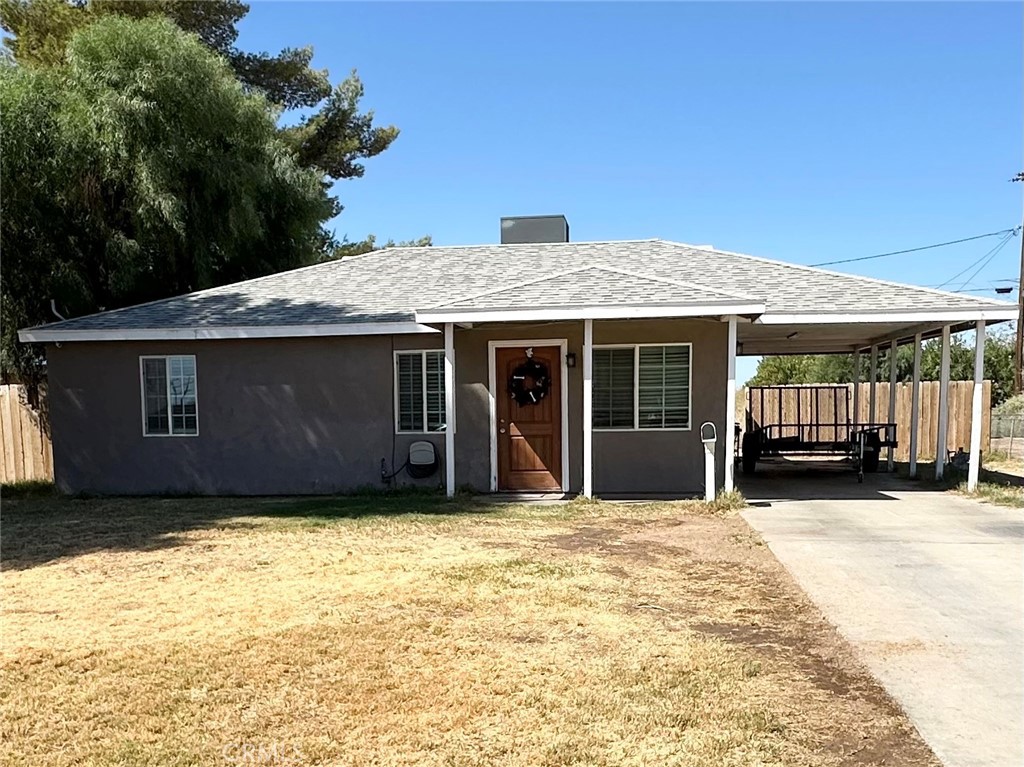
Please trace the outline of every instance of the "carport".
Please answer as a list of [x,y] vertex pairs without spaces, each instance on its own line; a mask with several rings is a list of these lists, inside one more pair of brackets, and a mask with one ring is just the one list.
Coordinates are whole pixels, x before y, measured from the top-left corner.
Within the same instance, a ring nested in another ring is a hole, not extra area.
[[[948,420],[947,411],[950,370],[950,338],[953,333],[975,331],[975,349],[968,488],[977,487],[980,466],[985,339],[987,325],[1016,319],[1017,308],[1001,302],[994,302],[989,306],[980,303],[976,308],[952,307],[945,309],[933,306],[858,312],[824,313],[766,313],[752,320],[737,319],[735,323],[735,344],[730,344],[730,384],[735,390],[735,356],[817,354],[852,354],[854,363],[854,413],[859,412],[859,384],[866,372],[869,388],[869,422],[895,421],[895,398],[890,396],[888,412],[884,416],[876,411],[877,374],[880,349],[894,356],[900,345],[913,344],[914,354],[909,454],[910,477],[918,477],[918,471],[921,347],[924,340],[941,337],[938,430],[936,444],[935,479],[942,479],[945,470]],[[896,382],[896,367],[891,364],[889,384],[894,389]],[[893,452],[890,447],[887,460],[889,471],[893,468]],[[735,402],[732,398],[728,419],[735,419]],[[729,435],[735,430],[735,421],[727,422]],[[930,290],[934,298],[951,295]],[[731,477],[727,477],[726,489],[732,489]],[[894,288],[893,283],[880,283]],[[868,358],[865,372],[864,355]]]

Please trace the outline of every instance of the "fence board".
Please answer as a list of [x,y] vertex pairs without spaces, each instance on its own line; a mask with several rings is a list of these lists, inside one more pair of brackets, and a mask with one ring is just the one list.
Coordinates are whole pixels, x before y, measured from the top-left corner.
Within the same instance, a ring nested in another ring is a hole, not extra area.
[[0,423],[2,427],[0,435],[3,445],[3,472],[0,478],[4,481],[14,481],[14,461],[15,447],[13,439],[13,431],[9,426],[12,419],[11,391],[5,386],[0,389]]
[[23,385],[0,385],[0,481],[5,483],[29,480],[53,480],[52,447],[47,428],[45,414],[31,408],[28,404]]
[[24,462],[24,471],[27,476],[36,476],[38,459],[40,452],[36,446],[34,437],[38,437],[38,433],[28,408],[18,408],[22,438]]
[[[817,419],[825,423],[846,423],[848,402],[852,420],[858,423],[887,422],[890,396],[888,381],[876,384],[876,416],[870,418],[870,383],[861,382],[858,413],[852,414],[853,384],[845,384],[836,389],[821,390],[816,417],[814,399],[806,386],[790,386],[781,391],[773,390],[764,392],[763,414],[759,394],[754,397],[751,413],[755,422],[771,424],[780,422],[807,425]],[[969,449],[973,395],[973,381],[954,381],[949,384],[948,404],[947,450]],[[920,383],[920,399],[918,456],[919,460],[934,460],[938,429],[939,381],[928,381]],[[898,445],[895,456],[898,461],[908,461],[912,396],[911,383],[898,383],[894,395]],[[983,386],[982,452],[990,449],[991,429],[991,381],[984,381]],[[821,427],[819,441],[829,440],[836,429]],[[782,430],[781,436],[795,436],[801,429],[795,427]],[[746,410],[747,392],[745,388],[738,399]],[[813,431],[804,426],[805,438],[815,439]]]

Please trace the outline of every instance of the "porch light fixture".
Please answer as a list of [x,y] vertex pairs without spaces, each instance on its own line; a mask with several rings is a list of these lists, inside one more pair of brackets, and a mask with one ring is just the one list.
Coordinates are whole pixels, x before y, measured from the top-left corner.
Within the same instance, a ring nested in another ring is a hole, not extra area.
[[576,368],[576,353],[570,352],[565,355],[565,359],[567,368]]

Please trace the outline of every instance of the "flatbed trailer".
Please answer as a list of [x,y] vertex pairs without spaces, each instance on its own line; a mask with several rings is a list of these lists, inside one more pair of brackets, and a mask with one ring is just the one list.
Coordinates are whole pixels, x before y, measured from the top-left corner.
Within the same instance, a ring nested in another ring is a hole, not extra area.
[[758,460],[771,456],[831,456],[850,458],[861,482],[864,472],[877,472],[882,447],[896,449],[896,423],[859,423],[852,417],[850,388],[845,385],[812,385],[808,386],[750,386],[747,391],[746,428],[740,445],[743,473],[754,473]]

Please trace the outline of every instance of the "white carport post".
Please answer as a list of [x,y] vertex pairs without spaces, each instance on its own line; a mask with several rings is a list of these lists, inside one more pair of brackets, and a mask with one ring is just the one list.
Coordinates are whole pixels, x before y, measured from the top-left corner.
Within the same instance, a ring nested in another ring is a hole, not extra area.
[[941,343],[940,378],[937,429],[935,469],[935,479],[940,481],[943,477],[946,460],[948,417],[948,388],[950,372],[950,326],[946,325],[942,329]]
[[870,346],[870,367],[869,374],[870,378],[869,385],[869,416],[868,420],[869,424],[875,424],[877,419],[876,404],[877,374],[878,350],[877,345]]
[[583,496],[590,498],[593,494],[593,443],[592,420],[593,390],[592,384],[593,368],[593,319],[584,319],[583,367]]
[[446,495],[450,498],[455,496],[455,430],[454,426],[455,418],[455,381],[454,368],[455,362],[454,339],[454,323],[444,323],[444,350],[445,354],[444,367],[445,403],[446,424],[445,429],[445,455]]
[[[888,423],[895,423],[896,406],[897,358],[898,347],[897,340],[891,340],[889,356],[890,374],[889,380]],[[887,462],[887,467],[889,472],[894,471],[894,448],[890,445],[888,449]]]
[[975,357],[971,424],[969,465],[967,487],[969,492],[975,490],[979,480],[982,427],[983,382],[984,370],[984,352],[986,337],[986,324],[984,320],[978,320],[976,327]]
[[852,427],[859,422],[860,398],[860,374],[861,370],[860,359],[860,349],[855,349],[853,355],[853,371],[852,375],[853,391],[853,412],[850,419]]
[[737,319],[735,315],[728,317],[727,382],[724,442],[725,446],[724,475],[724,492],[731,492],[734,488],[735,453],[734,455],[735,433],[736,387],[736,349]]
[[920,372],[922,336],[919,332],[914,338],[913,372],[909,454],[909,478],[917,478],[917,462],[919,427],[920,393]]

